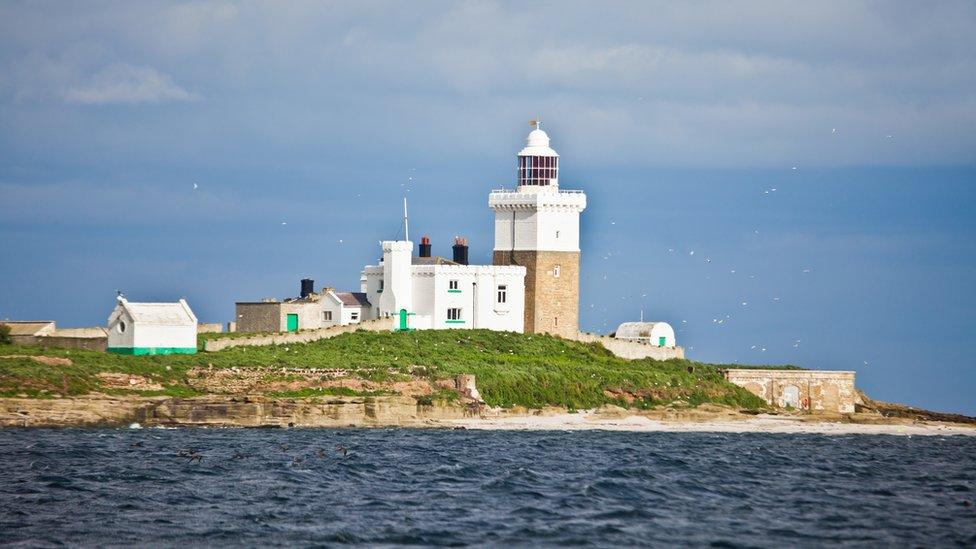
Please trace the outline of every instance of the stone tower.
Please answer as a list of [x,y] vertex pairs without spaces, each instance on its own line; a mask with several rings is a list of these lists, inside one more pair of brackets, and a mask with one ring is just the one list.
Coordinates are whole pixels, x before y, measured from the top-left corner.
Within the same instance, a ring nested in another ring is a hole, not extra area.
[[528,134],[525,147],[517,155],[517,189],[490,192],[489,205],[495,213],[495,242],[493,254],[493,265],[518,265],[526,267],[525,288],[525,333],[547,333],[568,337],[575,336],[579,328],[579,275],[580,259],[579,236],[579,216],[586,206],[586,195],[580,190],[560,190],[558,183],[558,154],[551,148],[549,136],[537,126]]

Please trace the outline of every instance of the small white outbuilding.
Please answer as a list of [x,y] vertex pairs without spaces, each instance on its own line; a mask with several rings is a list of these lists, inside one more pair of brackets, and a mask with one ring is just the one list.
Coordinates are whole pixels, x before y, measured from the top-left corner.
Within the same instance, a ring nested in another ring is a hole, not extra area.
[[675,335],[673,328],[666,322],[626,322],[619,325],[614,335],[616,339],[630,340],[657,346],[662,347],[672,348],[676,346]]
[[118,301],[108,320],[108,353],[135,355],[162,354],[194,354],[197,350],[197,318],[183,298],[174,303],[140,303],[130,302],[120,295]]

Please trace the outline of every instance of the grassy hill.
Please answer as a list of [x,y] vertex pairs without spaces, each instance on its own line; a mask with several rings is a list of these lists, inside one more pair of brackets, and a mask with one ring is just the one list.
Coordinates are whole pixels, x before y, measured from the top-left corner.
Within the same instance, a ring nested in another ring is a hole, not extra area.
[[[192,377],[202,369],[261,369],[271,376],[289,377],[288,368],[346,369],[345,376],[381,384],[407,381],[447,379],[460,374],[475,374],[481,395],[489,405],[540,407],[549,405],[580,409],[611,403],[633,407],[650,407],[679,401],[689,405],[716,403],[751,409],[764,408],[764,403],[752,394],[725,381],[719,371],[723,366],[684,360],[657,361],[651,360],[628,361],[617,358],[597,344],[584,344],[538,334],[519,334],[477,330],[449,330],[389,333],[357,332],[306,344],[233,348],[218,352],[167,356],[123,356],[77,350],[46,350],[0,344],[0,396],[28,395],[38,397],[78,395],[96,391],[183,396],[201,394]],[[156,391],[105,390],[100,373],[138,374],[162,386]],[[14,354],[71,358],[72,365],[48,365]],[[293,396],[315,394],[308,387]]]

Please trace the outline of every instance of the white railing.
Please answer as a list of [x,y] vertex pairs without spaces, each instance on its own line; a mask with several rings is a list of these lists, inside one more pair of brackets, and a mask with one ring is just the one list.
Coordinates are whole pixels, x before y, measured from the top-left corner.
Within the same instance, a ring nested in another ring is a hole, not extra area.
[[[517,189],[510,189],[501,188],[497,189],[493,189],[490,194],[520,194]],[[564,190],[560,189],[558,192],[561,194],[585,194],[585,191],[581,190]]]

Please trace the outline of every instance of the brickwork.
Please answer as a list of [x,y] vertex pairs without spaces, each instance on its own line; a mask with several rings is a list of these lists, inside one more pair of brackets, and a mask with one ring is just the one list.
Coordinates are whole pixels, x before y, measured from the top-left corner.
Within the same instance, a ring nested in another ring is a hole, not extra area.
[[236,303],[236,315],[237,331],[245,333],[258,333],[267,332],[271,333],[278,332],[281,328],[281,304],[278,302],[269,302],[265,303]]
[[549,333],[573,340],[578,334],[579,310],[579,278],[580,252],[530,251],[497,251],[493,253],[493,265],[518,265],[526,267],[525,288],[525,315],[524,332],[529,333]]
[[819,413],[854,413],[855,385],[855,373],[850,371],[782,370],[776,369],[730,369],[725,372],[725,377],[732,383],[743,387],[772,405]]

